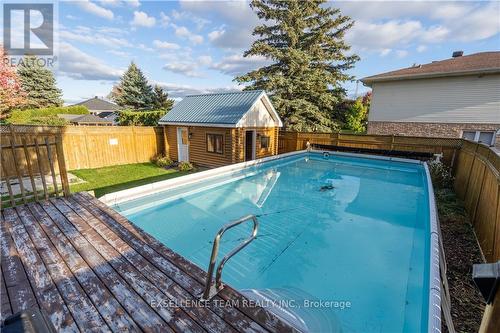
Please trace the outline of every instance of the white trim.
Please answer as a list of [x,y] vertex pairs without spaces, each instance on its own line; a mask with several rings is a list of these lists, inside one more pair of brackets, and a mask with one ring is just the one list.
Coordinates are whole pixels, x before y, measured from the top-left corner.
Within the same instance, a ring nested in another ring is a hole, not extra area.
[[186,127],[178,127],[176,128],[177,142],[178,158],[179,162],[184,161],[189,162],[189,140],[188,142],[185,146],[187,146],[186,151],[187,149],[187,154],[186,159],[181,160],[181,150],[182,152],[181,146],[184,146],[182,143],[182,131],[184,130],[186,131],[188,136],[189,136],[189,129]]
[[[491,141],[488,145],[489,146],[494,146],[496,139],[497,131],[495,130],[484,130],[466,129],[462,129],[461,132],[461,138],[465,139],[463,136],[464,132],[475,132],[474,140],[473,138],[472,141],[479,143],[479,138],[481,133],[493,133]],[[486,142],[481,144],[485,144],[486,146]]]
[[167,125],[182,126],[203,127],[213,127],[232,128],[236,128],[236,124],[230,124],[210,123],[199,123],[179,122],[163,122],[161,121],[157,123],[160,125]]
[[445,72],[423,73],[409,74],[386,76],[374,78],[367,77],[360,80],[365,86],[370,86],[374,83],[383,82],[403,80],[420,79],[446,77],[464,76],[475,75],[496,74],[500,72],[500,68],[496,67],[495,68],[491,68],[468,70]]
[[275,109],[265,91],[262,91],[262,92],[254,102],[247,112],[246,111],[238,122],[237,121],[236,127],[246,127],[242,123],[242,121],[245,115],[250,112],[255,108],[256,104],[260,102],[261,98],[264,97],[269,105],[271,109],[272,110],[269,110],[265,103],[263,103],[265,108],[270,112],[274,122],[278,121],[278,125],[274,124],[275,127],[283,127],[283,124],[279,115]]

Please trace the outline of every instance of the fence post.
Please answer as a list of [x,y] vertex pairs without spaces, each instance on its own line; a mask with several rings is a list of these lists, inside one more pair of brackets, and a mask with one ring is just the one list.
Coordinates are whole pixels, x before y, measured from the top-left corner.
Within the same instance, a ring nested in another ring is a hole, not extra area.
[[56,133],[56,151],[59,169],[60,176],[62,185],[63,193],[65,197],[68,197],[70,194],[69,184],[67,172],[66,168],[64,152],[62,140],[62,133],[58,133],[57,135]]

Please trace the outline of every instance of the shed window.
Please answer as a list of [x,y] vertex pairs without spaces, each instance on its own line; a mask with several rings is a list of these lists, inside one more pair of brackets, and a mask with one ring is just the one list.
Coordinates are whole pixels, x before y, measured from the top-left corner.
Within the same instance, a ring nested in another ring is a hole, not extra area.
[[469,130],[467,131],[463,131],[462,136],[462,138],[470,140],[488,145],[488,146],[493,145],[495,136],[495,132],[493,131],[479,131]]
[[270,143],[270,137],[268,136],[262,136],[261,135],[260,140],[261,149],[269,149]]
[[207,134],[207,151],[210,152],[221,154],[223,154],[223,135],[221,134]]

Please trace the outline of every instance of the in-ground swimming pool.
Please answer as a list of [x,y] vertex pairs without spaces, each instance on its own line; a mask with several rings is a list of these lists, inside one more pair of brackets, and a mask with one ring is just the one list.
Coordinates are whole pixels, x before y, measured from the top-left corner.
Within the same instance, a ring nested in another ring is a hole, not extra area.
[[[299,328],[314,331],[373,332],[422,332],[428,330],[434,309],[429,310],[430,277],[433,269],[430,263],[431,252],[432,200],[425,165],[419,162],[361,157],[344,154],[332,154],[325,158],[322,154],[313,152],[296,154],[217,175],[196,182],[115,204],[114,208],[169,247],[206,270],[212,248],[213,237],[224,224],[248,214],[256,214],[260,223],[258,237],[226,264],[223,274],[224,281],[253,299],[272,299],[302,319],[291,321]],[[239,226],[227,232],[222,239],[219,258],[236,246],[251,233],[251,223]]]

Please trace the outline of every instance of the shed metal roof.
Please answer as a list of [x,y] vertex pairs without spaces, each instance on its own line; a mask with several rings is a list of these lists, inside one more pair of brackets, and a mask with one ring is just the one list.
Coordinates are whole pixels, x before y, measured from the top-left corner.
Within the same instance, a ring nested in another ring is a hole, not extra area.
[[250,91],[245,91],[222,93],[195,95],[186,96],[185,98],[173,107],[173,109],[160,119],[160,124],[164,124],[173,123],[177,124],[181,123],[192,124],[236,125],[241,118],[249,111],[254,104],[265,92],[262,90],[252,90]]

